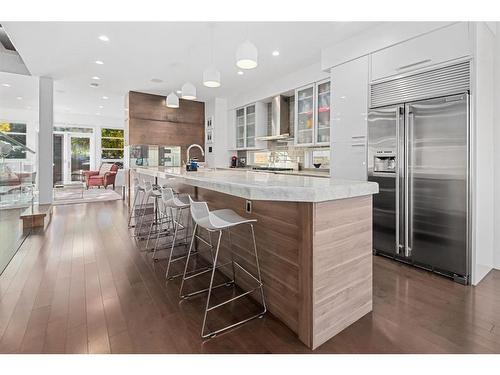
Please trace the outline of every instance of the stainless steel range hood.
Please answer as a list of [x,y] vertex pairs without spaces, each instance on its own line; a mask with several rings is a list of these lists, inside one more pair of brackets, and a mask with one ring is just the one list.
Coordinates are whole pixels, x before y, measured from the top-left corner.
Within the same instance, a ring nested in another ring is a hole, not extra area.
[[267,136],[261,137],[256,138],[261,141],[284,140],[290,138],[290,128],[289,113],[289,104],[286,97],[282,95],[272,97],[271,108],[272,112],[271,121],[271,134]]

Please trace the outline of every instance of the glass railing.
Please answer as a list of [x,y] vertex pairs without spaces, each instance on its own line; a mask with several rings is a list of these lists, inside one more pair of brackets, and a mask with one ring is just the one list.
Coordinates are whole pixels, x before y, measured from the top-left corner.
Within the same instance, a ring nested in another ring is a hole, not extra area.
[[32,208],[35,203],[37,195],[36,182],[36,157],[35,152],[4,132],[0,131],[0,244],[0,274],[1,274],[16,252],[24,240],[30,232],[30,225],[23,225],[21,216],[26,209]]

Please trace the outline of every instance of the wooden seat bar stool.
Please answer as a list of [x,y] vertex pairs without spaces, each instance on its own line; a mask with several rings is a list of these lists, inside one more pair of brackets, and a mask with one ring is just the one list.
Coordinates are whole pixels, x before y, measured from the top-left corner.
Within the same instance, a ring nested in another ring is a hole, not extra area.
[[[225,209],[210,211],[206,202],[195,202],[189,197],[191,215],[195,224],[186,261],[184,273],[180,289],[180,297],[183,298],[206,291],[208,292],[201,332],[201,338],[210,338],[221,332],[225,331],[245,323],[256,318],[262,317],[267,311],[255,238],[255,234],[253,224],[256,220],[242,217],[230,209]],[[196,235],[196,232],[199,227],[206,229],[210,233],[218,233],[217,242],[213,256],[212,266],[208,271],[211,271],[211,276],[208,288],[204,289],[188,294],[183,294],[184,281],[190,278],[198,276],[207,271],[203,271],[187,276],[187,272],[190,258],[193,254],[192,250]],[[208,313],[227,304],[237,300],[252,293],[259,290],[262,307],[262,311],[247,318],[213,331],[205,332],[207,324],[207,319]],[[256,282],[257,286],[234,297],[228,299],[223,302],[210,306],[210,302],[213,290],[227,284],[221,284],[214,286],[214,280],[216,269],[220,268],[229,264],[232,264],[232,274],[233,280],[229,283],[235,284],[235,267],[240,269]],[[255,256],[257,275],[254,275],[234,259],[233,252],[233,248],[230,237],[230,229],[242,225],[249,225],[251,230],[253,247],[253,251]],[[230,246],[231,256],[231,260],[224,264],[217,266],[220,248],[222,235],[227,230]]]

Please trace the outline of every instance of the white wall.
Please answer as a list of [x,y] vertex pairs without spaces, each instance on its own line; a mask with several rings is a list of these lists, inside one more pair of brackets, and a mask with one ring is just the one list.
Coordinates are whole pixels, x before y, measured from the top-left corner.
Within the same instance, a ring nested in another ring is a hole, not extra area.
[[495,112],[494,115],[494,191],[494,266],[496,269],[500,269],[500,105],[497,104],[500,103],[500,36],[498,33],[500,30],[500,23],[497,22],[495,44],[495,54],[494,93]]
[[474,84],[472,89],[473,111],[472,115],[473,123],[472,129],[475,147],[475,151],[472,155],[475,175],[473,179],[473,228],[472,241],[473,245],[472,264],[472,281],[475,285],[490,271],[493,265],[494,231],[494,142],[494,125],[493,121],[494,111],[493,103],[494,91],[494,36],[485,23],[478,22],[475,26],[475,53],[473,79]]
[[[205,142],[205,158],[207,166],[211,168],[219,167],[220,168],[228,167],[230,164],[230,160],[231,154],[229,150],[228,137],[229,129],[228,131],[227,100],[224,98],[215,98],[205,102],[205,122],[211,117],[212,119],[212,135],[213,139],[211,144]],[[212,153],[209,152],[209,147],[212,147]]]

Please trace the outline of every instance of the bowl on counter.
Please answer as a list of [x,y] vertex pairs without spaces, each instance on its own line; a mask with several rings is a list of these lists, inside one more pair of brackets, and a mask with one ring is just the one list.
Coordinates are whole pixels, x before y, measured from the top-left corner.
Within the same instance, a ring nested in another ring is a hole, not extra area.
[[321,164],[322,163],[314,163],[313,166],[318,169],[319,167],[320,169]]

